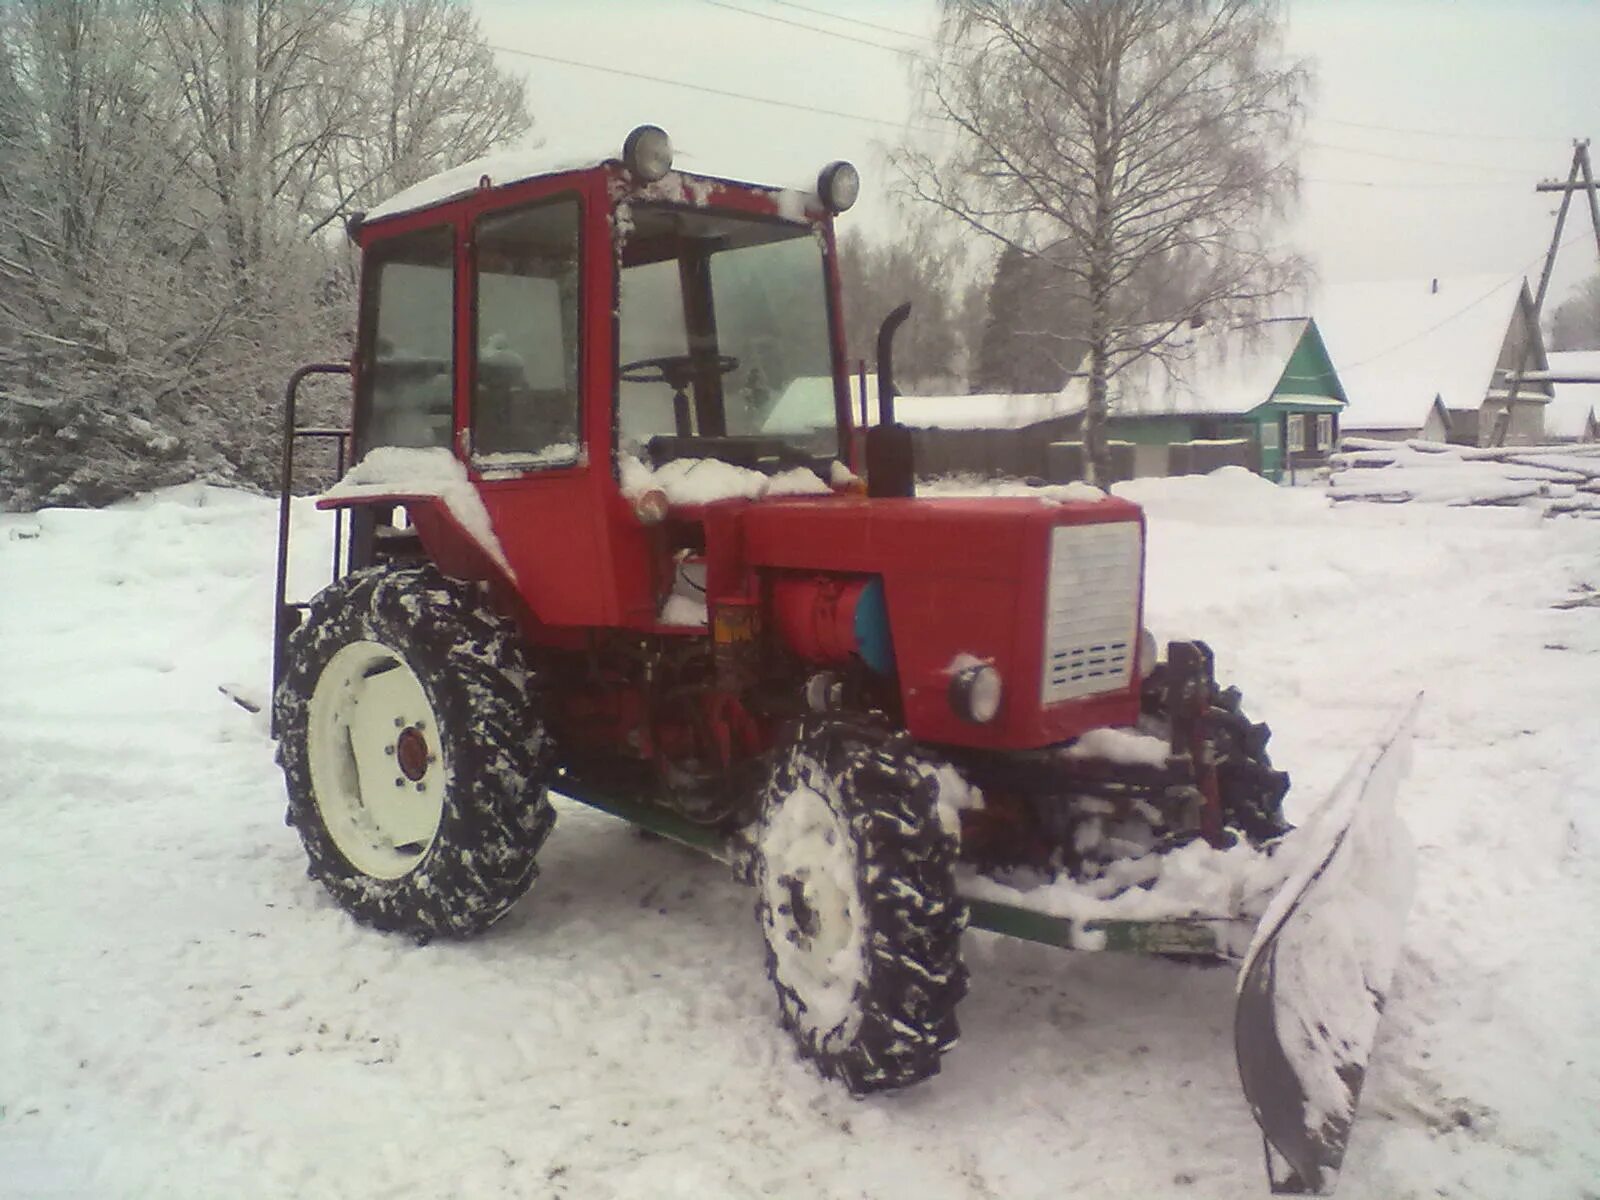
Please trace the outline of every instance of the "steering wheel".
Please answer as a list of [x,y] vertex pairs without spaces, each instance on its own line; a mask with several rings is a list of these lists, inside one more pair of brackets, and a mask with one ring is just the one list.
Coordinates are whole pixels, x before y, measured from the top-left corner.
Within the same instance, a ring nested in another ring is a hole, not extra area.
[[665,383],[678,391],[688,387],[703,364],[713,361],[719,375],[725,375],[739,367],[739,359],[729,355],[684,354],[662,356],[635,360],[621,365],[618,377],[623,381],[637,383]]

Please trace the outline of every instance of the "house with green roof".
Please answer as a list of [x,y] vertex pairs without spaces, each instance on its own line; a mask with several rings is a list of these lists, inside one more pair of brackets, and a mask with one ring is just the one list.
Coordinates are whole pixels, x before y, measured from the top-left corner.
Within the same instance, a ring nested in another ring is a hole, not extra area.
[[[1290,472],[1322,466],[1338,443],[1340,417],[1348,399],[1314,319],[1302,316],[1273,318],[1252,325],[1229,327],[1205,325],[1183,330],[1164,345],[1160,356],[1148,355],[1119,371],[1109,385],[1109,439],[1132,444],[1135,475],[1181,474],[1215,458],[1215,451],[1232,447],[1265,477],[1277,481]],[[1065,389],[1087,401],[1087,380],[1074,377]]]

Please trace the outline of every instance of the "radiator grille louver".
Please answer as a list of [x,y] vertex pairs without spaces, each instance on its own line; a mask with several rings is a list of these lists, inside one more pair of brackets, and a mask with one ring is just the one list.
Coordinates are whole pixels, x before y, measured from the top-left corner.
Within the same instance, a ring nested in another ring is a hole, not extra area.
[[1126,687],[1131,681],[1134,663],[1140,565],[1140,532],[1137,522],[1058,527],[1052,532],[1043,639],[1042,704],[1047,705]]

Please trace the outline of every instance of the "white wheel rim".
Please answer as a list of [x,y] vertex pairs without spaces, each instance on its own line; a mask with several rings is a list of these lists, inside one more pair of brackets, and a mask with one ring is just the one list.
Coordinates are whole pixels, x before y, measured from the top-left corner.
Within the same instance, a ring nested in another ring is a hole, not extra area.
[[860,1021],[855,995],[866,979],[861,904],[853,846],[848,828],[822,794],[803,784],[787,795],[768,817],[759,842],[764,866],[761,882],[769,925],[767,935],[776,958],[778,979],[794,993],[804,1010],[794,1015],[806,1031],[829,1040],[853,1038]]
[[322,820],[337,849],[360,873],[379,879],[399,879],[422,861],[437,834],[443,812],[447,774],[435,713],[418,678],[397,651],[374,641],[356,641],[337,650],[319,677],[309,704],[307,751],[313,792]]

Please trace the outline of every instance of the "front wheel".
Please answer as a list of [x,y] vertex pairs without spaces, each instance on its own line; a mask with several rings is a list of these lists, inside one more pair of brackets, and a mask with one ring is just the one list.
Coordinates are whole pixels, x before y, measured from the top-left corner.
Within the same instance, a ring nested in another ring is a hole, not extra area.
[[377,568],[352,573],[321,592],[288,643],[286,671],[274,701],[292,825],[297,828],[308,856],[310,872],[359,922],[419,938],[470,936],[490,926],[526,892],[536,873],[535,856],[554,820],[545,787],[549,755],[528,668],[513,625],[484,607],[474,586],[447,579],[430,565],[403,569]]
[[955,1008],[965,993],[967,977],[959,952],[966,911],[955,890],[956,834],[939,819],[937,781],[916,761],[905,737],[834,722],[805,723],[777,759],[756,833],[757,912],[766,941],[768,971],[776,988],[781,1020],[803,1055],[858,1094],[902,1087],[932,1076],[958,1035]]

